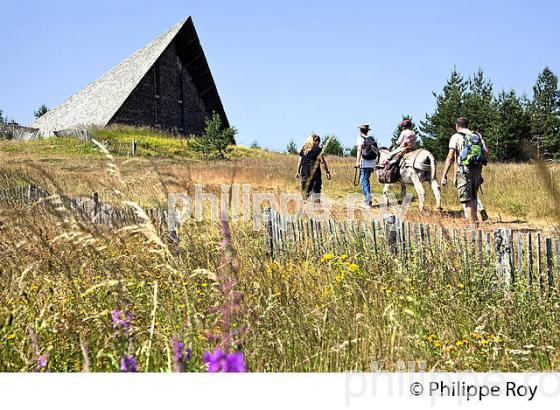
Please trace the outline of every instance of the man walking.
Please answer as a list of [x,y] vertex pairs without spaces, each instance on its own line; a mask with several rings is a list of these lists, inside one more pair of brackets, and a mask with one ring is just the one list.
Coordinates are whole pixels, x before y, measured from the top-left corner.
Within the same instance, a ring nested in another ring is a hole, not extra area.
[[481,136],[468,129],[469,123],[468,119],[464,117],[459,117],[456,121],[455,128],[457,132],[451,137],[449,144],[449,150],[444,169],[441,181],[442,186],[447,186],[447,174],[454,160],[458,167],[456,178],[456,186],[458,190],[459,198],[465,209],[465,215],[471,226],[476,228],[477,222],[477,199],[478,191],[483,181],[482,174],[482,166],[486,164],[486,158],[488,158],[489,152]]
[[370,180],[371,174],[377,163],[378,149],[377,143],[373,137],[367,135],[371,129],[369,124],[363,123],[359,127],[359,135],[356,142],[357,147],[356,168],[360,169],[360,180],[364,195],[364,205],[371,206],[371,191]]

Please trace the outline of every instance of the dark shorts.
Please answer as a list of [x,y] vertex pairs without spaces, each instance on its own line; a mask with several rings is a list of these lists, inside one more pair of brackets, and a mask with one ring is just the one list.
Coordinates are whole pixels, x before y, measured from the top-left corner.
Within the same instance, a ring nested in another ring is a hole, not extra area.
[[460,167],[457,174],[457,186],[459,197],[461,203],[466,203],[477,200],[478,191],[483,181],[482,174],[482,168],[480,167],[466,168]]

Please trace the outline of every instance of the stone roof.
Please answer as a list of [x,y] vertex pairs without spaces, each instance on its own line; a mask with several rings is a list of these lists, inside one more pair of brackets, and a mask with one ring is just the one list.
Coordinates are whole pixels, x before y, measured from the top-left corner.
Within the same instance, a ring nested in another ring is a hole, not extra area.
[[227,120],[206,60],[204,56],[191,17],[180,22],[115,67],[55,108],[51,110],[33,122],[30,126],[45,131],[54,131],[92,126],[98,126],[102,127],[108,125],[113,117],[121,106],[154,64],[179,33],[183,32],[182,39],[188,32],[189,38],[193,36],[203,58],[199,58],[196,63],[198,70],[205,73],[206,81],[211,84],[211,90],[206,89],[207,99],[211,97],[209,107],[222,115],[227,126]]

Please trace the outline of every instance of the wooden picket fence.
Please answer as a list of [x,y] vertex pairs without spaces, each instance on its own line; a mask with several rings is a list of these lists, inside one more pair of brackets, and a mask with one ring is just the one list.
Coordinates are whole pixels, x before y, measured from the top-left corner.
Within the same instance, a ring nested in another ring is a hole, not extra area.
[[328,253],[336,255],[346,254],[350,257],[372,259],[387,255],[400,258],[403,264],[418,263],[422,266],[429,261],[439,263],[447,256],[461,261],[461,268],[468,270],[493,270],[498,278],[508,284],[521,282],[530,287],[538,285],[542,291],[556,289],[560,292],[560,239],[543,236],[541,232],[524,232],[507,229],[497,229],[491,232],[480,230],[451,228],[400,220],[393,215],[386,215],[381,220],[368,221],[350,221],[320,220],[284,215],[271,208],[266,208],[264,212],[265,240],[267,251],[272,258],[279,259],[287,258],[298,253],[310,258],[319,258]]
[[[120,228],[126,226],[139,224],[145,222],[132,207],[121,208],[115,207],[107,203],[103,203],[100,199],[99,194],[95,192],[91,194],[91,197],[75,197],[71,198],[51,195],[46,191],[39,187],[32,185],[24,185],[0,190],[0,204],[7,204],[13,202],[18,202],[29,203],[41,201],[45,204],[58,205],[63,205],[64,207],[75,211],[80,215],[94,223],[106,226],[110,228]],[[160,208],[141,208],[156,228],[161,235],[167,234],[167,210]]]

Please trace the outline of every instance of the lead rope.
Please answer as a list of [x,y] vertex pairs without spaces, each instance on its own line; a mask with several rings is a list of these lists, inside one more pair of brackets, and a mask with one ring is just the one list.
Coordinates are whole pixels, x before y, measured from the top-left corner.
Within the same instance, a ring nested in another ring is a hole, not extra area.
[[[356,167],[355,169],[354,178],[353,182],[354,186],[358,186],[360,181],[359,182],[359,177],[361,173],[361,168],[360,167]],[[358,172],[359,170],[360,172]]]

